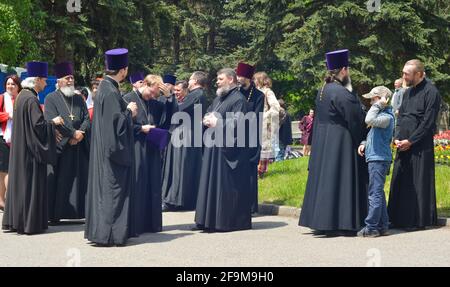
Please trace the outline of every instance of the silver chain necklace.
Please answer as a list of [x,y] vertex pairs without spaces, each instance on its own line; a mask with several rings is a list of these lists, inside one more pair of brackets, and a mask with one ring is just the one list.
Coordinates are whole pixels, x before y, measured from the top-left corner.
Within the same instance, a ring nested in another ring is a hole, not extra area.
[[70,113],[69,115],[69,119],[70,117],[71,121],[73,121],[75,117],[73,114],[73,95],[71,98],[71,106],[70,110],[69,107],[65,99],[64,100],[64,95],[61,91],[62,99],[62,100],[66,106],[68,111]]

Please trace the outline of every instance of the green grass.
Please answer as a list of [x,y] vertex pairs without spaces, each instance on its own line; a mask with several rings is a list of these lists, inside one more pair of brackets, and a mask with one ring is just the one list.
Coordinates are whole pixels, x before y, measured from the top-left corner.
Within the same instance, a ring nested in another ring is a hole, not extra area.
[[[298,207],[302,205],[308,173],[307,168],[308,162],[308,158],[300,158],[274,163],[269,166],[269,170],[265,178],[259,180],[259,197],[260,203],[266,203]],[[437,203],[438,211],[440,216],[450,217],[450,166],[436,165],[436,177]],[[385,187],[385,191],[388,198],[391,176],[388,176]]]

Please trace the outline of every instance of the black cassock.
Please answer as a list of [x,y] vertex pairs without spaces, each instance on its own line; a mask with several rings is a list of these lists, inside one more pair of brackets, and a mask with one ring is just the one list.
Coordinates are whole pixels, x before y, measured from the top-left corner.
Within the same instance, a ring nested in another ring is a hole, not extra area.
[[[178,112],[182,112],[189,116],[191,124],[178,124],[171,127],[171,133],[172,139],[169,143],[166,152],[163,165],[163,175],[162,190],[163,202],[184,210],[191,210],[195,209],[198,191],[202,161],[202,128],[203,130],[202,119],[204,114],[205,94],[204,89],[200,88],[192,91],[186,96],[183,102],[178,104]],[[179,145],[173,145],[172,140],[179,141]],[[199,115],[196,123],[194,113]],[[197,140],[199,146],[195,146],[195,137]]]
[[[247,111],[247,103],[245,98],[236,87],[226,95],[222,97],[217,97],[208,109],[208,112],[215,112],[221,115],[224,120],[223,128],[216,128],[216,140],[220,132],[224,137],[223,147],[214,146],[209,147],[208,139],[205,143],[197,204],[196,208],[195,221],[197,225],[200,229],[206,229],[212,231],[229,231],[251,229],[251,199],[249,175],[249,149],[246,147],[237,147],[236,139],[233,137],[227,138],[225,135],[225,125],[244,126],[242,117],[226,115],[227,112],[245,114]],[[205,130],[205,138],[215,137],[208,134],[212,129]],[[229,147],[225,147],[227,139],[230,142],[234,142],[234,146]]]
[[435,182],[435,165],[433,136],[436,130],[436,121],[440,106],[441,98],[435,86],[429,80],[425,79],[415,87],[407,89],[404,95],[397,122],[395,138],[399,140],[408,140],[413,144],[408,151],[398,152],[395,159],[389,199],[388,211],[390,220],[394,227],[423,227],[437,225],[437,216]]
[[133,190],[134,178],[134,142],[132,112],[127,109],[127,104],[122,98],[118,88],[118,83],[107,76],[99,85],[97,94],[94,100],[95,110],[92,125],[88,188],[86,199],[86,217],[85,238],[92,242],[109,245],[124,245],[130,236],[129,231],[130,196]]
[[172,95],[169,99],[152,100],[145,101],[139,91],[134,91],[123,97],[126,102],[135,102],[138,107],[138,113],[134,120],[134,141],[135,163],[135,187],[131,202],[132,202],[131,225],[131,235],[136,236],[143,233],[152,232],[158,232],[162,230],[161,172],[162,164],[161,152],[158,148],[151,145],[146,139],[147,135],[141,131],[142,125],[153,125],[159,128],[167,126],[170,121],[176,102]]
[[20,233],[33,234],[42,232],[48,228],[47,183],[46,168],[46,164],[54,164],[56,161],[56,145],[54,127],[50,122],[46,121],[39,103],[36,92],[27,89],[23,89],[18,96],[15,102],[14,116],[10,157],[8,191],[2,226],[4,230],[16,231]]
[[264,109],[264,98],[265,96],[263,92],[256,88],[255,84],[252,81],[250,88],[247,90],[241,87],[240,91],[247,99],[247,106],[248,112],[254,112],[256,115],[257,125],[257,129],[258,133],[254,133],[254,129],[250,129],[249,132],[250,137],[256,138],[257,146],[250,148],[250,170],[249,174],[252,205],[251,206],[252,213],[258,212],[258,166],[260,158],[261,147],[261,143],[259,140],[260,135],[262,131],[262,124],[260,120],[260,113],[263,113]]
[[[57,145],[57,162],[55,166],[49,165],[47,172],[48,176],[49,218],[50,221],[58,221],[61,219],[80,219],[85,217],[85,199],[87,188],[89,161],[89,142],[90,122],[87,107],[82,97],[78,95],[71,97],[65,97],[60,90],[58,90],[46,96],[44,114],[48,121],[60,115],[64,120],[64,126],[58,129],[64,137]],[[84,139],[79,143],[75,145],[70,145],[69,141],[77,129],[85,132]],[[73,121],[70,117],[71,113],[74,116]]]
[[316,100],[316,115],[314,121],[312,144],[312,150],[309,162],[309,172],[304,200],[299,221],[299,225],[322,231],[355,231],[360,229],[367,214],[367,168],[363,158],[357,154],[357,148],[367,133],[365,125],[365,113],[358,98],[347,90],[338,81],[324,85],[323,94],[320,90]]

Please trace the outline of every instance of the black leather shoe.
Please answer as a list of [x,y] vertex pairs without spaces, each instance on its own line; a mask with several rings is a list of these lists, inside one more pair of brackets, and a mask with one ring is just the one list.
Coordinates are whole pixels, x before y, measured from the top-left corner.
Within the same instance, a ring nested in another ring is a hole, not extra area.
[[95,243],[92,245],[90,246],[97,247],[112,247],[115,245],[109,244]]
[[166,212],[171,211],[170,207],[166,204],[164,202],[162,205],[162,212]]
[[192,229],[191,227],[191,231],[201,231],[205,230],[205,227],[202,225],[198,225],[194,226]]
[[327,234],[327,233],[326,231],[318,230],[313,230],[312,233],[314,236],[322,236]]
[[403,229],[407,232],[412,232],[421,231],[425,230],[425,227],[407,227],[409,228],[405,228]]

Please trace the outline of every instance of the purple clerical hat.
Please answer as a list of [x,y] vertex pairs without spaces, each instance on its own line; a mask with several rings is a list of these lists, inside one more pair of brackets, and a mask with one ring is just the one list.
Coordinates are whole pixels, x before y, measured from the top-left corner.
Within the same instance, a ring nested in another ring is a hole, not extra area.
[[165,83],[169,83],[173,85],[175,85],[177,78],[176,76],[168,74],[166,74],[165,76],[164,74],[163,81]]
[[252,79],[255,71],[255,67],[245,63],[241,62],[240,62],[237,67],[236,72],[237,76],[243,77],[248,79]]
[[129,78],[131,84],[133,84],[139,81],[145,80],[144,79],[144,73],[140,72],[136,72],[136,73],[131,74]]
[[35,61],[31,62],[28,62],[27,65],[27,76],[29,77],[33,77],[48,78],[48,63],[44,62],[40,62]]
[[160,150],[164,150],[168,143],[169,139],[169,135],[168,130],[158,128],[154,128],[150,130],[150,131],[147,135],[147,141],[152,145]]
[[60,79],[70,75],[73,75],[73,67],[71,63],[69,62],[61,62],[63,63],[56,64],[54,68],[56,77],[58,79]]
[[108,51],[105,53],[106,59],[106,65],[108,70],[115,71],[128,67],[128,50],[124,48],[116,48],[118,49],[113,49]]
[[333,52],[326,53],[326,61],[328,70],[331,70],[340,69],[344,67],[348,67],[349,65],[349,50],[347,49],[342,49],[344,50],[331,51]]

